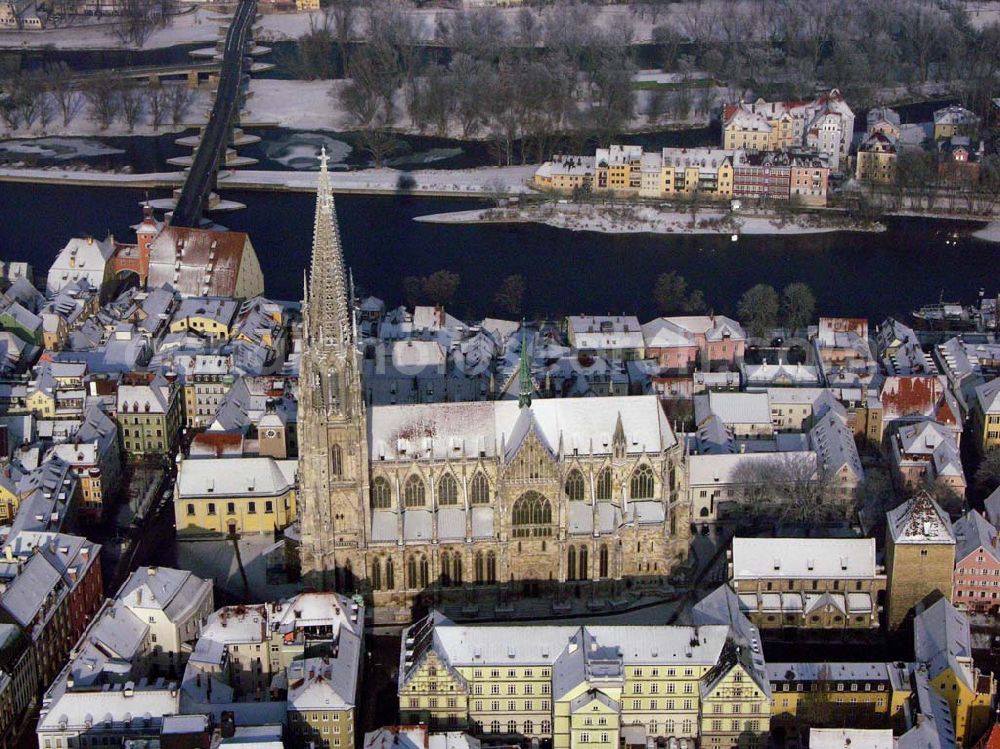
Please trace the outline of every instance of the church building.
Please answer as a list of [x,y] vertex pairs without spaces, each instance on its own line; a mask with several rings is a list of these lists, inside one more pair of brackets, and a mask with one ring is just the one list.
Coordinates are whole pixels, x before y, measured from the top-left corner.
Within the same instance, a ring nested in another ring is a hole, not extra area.
[[629,588],[660,584],[687,559],[689,518],[680,468],[682,450],[656,397],[536,398],[528,368],[522,366],[519,400],[479,402],[366,406],[355,330],[325,153],[321,157],[311,269],[305,291],[299,410],[301,568],[306,586],[361,593],[374,604],[377,622],[411,620],[415,609],[451,603],[470,613],[502,612],[522,597],[548,596],[558,609],[575,596],[609,601]]

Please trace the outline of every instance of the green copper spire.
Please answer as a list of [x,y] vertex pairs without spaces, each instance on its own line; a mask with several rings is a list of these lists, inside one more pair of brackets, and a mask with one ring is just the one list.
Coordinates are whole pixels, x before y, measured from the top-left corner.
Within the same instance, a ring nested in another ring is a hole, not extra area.
[[532,394],[534,389],[531,374],[531,364],[528,352],[527,332],[522,320],[519,377],[519,407],[531,406]]

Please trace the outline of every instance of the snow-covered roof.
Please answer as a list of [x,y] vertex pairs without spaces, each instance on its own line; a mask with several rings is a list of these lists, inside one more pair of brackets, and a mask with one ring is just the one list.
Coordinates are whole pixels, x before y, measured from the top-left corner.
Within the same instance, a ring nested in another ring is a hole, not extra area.
[[38,732],[51,732],[67,730],[86,730],[94,726],[99,728],[102,723],[110,722],[120,727],[124,725],[142,726],[146,720],[152,725],[160,722],[164,716],[179,713],[179,697],[177,689],[135,688],[130,684],[116,685],[110,690],[91,692],[66,691],[43,712],[38,723]]
[[628,349],[641,349],[644,344],[642,330],[637,318],[633,316],[571,316],[566,319],[570,333],[577,349],[584,350]]
[[689,482],[690,486],[719,485],[727,485],[734,482],[738,468],[745,465],[758,465],[763,467],[789,465],[799,468],[805,473],[815,475],[817,470],[817,455],[813,450],[788,453],[747,453],[704,455],[692,455],[688,457]]
[[745,538],[737,537],[732,540],[733,580],[771,578],[810,579],[871,579],[877,575],[875,541],[871,538],[852,539],[832,538]]
[[955,560],[956,566],[972,554],[981,549],[991,556],[995,562],[1000,563],[1000,551],[996,546],[998,533],[996,528],[981,514],[976,510],[970,510],[954,523],[953,528],[956,539],[956,547]]
[[278,461],[269,457],[207,458],[182,461],[178,472],[177,483],[178,496],[181,500],[188,498],[203,498],[211,496],[230,497],[278,496],[286,492],[294,486],[294,465],[286,467],[289,472],[283,471],[280,463],[297,463],[297,461]]
[[118,591],[117,598],[130,609],[155,609],[162,610],[170,622],[177,622],[181,620],[211,594],[211,582],[198,577],[188,571],[164,567],[139,567],[132,573]]
[[[503,401],[376,406],[369,410],[369,443],[372,460],[410,460],[431,455],[438,459],[475,455],[494,458],[500,455],[501,447],[517,440],[520,408],[516,401]],[[534,399],[529,407],[536,433],[553,449],[599,455],[611,453],[616,421],[621,418],[628,452],[657,454],[673,446],[676,439],[655,396],[612,396],[592,399]]]
[[764,392],[758,393],[711,392],[695,397],[695,421],[700,423],[713,414],[719,417],[726,426],[743,425],[760,425],[771,426],[771,415],[768,394]]
[[832,409],[821,418],[816,423],[809,433],[810,444],[819,457],[822,469],[831,475],[838,473],[847,468],[859,482],[864,477],[864,471],[853,433],[847,426],[839,411]]
[[926,664],[931,678],[936,678],[942,671],[950,669],[971,688],[976,689],[971,677],[972,651],[970,626],[967,616],[954,607],[946,598],[940,598],[933,604],[925,608],[919,605],[914,619],[914,652],[917,660]]
[[996,414],[1000,413],[1000,377],[998,377],[980,386],[976,390],[976,395],[980,408],[984,414]]
[[928,494],[922,493],[909,499],[887,513],[887,523],[894,543],[931,544],[954,544],[955,540],[950,519]]

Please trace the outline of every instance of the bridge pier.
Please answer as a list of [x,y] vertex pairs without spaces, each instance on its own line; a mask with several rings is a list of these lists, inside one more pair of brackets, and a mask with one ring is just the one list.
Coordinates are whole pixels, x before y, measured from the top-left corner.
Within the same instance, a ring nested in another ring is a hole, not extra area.
[[200,73],[196,70],[190,70],[187,74],[187,85],[189,88],[196,89],[199,87],[200,81]]

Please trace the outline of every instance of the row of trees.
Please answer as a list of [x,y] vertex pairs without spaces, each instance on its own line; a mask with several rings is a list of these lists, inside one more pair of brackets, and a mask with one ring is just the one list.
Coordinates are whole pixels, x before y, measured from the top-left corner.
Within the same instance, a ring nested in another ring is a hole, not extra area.
[[[446,270],[438,270],[426,276],[408,276],[403,279],[404,298],[408,306],[428,303],[445,305],[453,301],[461,280],[459,274]],[[494,307],[507,314],[516,315],[522,313],[526,288],[524,277],[518,273],[507,276],[502,280],[493,297]]]
[[815,297],[810,287],[803,282],[794,282],[785,286],[780,296],[773,286],[765,284],[757,284],[743,293],[737,306],[739,320],[753,337],[766,337],[779,323],[787,330],[793,333],[808,326],[813,319],[815,312]]
[[185,119],[194,103],[195,92],[183,84],[157,85],[141,85],[134,81],[119,78],[108,72],[102,72],[84,79],[79,79],[65,67],[58,66],[39,72],[21,72],[4,81],[0,87],[4,94],[0,99],[0,118],[11,129],[30,128],[38,124],[43,130],[54,121],[61,122],[62,127],[67,127],[86,109],[89,119],[103,131],[107,130],[115,120],[122,119],[130,132],[146,119],[155,130],[168,121],[176,125]]
[[[350,77],[350,84],[338,88],[337,99],[358,129],[366,134],[374,161],[380,163],[393,144],[390,132],[405,125],[429,133],[486,139],[494,144],[498,164],[547,157],[555,148],[571,150],[590,138],[608,142],[628,127],[639,106],[649,123],[711,111],[721,99],[718,85],[696,85],[689,75],[700,70],[735,94],[749,90],[767,97],[806,97],[821,87],[839,87],[857,108],[932,82],[948,82],[968,106],[986,115],[1000,69],[1000,27],[974,28],[960,3],[925,0],[877,0],[862,4],[834,0],[819,7],[810,0],[737,0],[727,3],[680,2],[642,5],[607,22],[596,5],[562,3],[510,12],[489,8],[437,13],[433,27],[402,4],[379,0],[362,8],[359,0],[334,0],[300,41],[298,56],[287,64],[298,77]],[[633,88],[635,27],[650,21],[658,63],[690,84],[636,93]]]
[[[764,337],[779,325],[792,332],[804,329],[813,321],[816,308],[815,296],[807,283],[795,282],[785,286],[780,295],[771,285],[758,284],[744,292],[737,305],[737,316],[753,337]],[[703,313],[708,307],[702,291],[698,289],[690,290],[684,277],[673,270],[659,275],[655,282],[652,294],[658,310],[662,315],[693,314]]]

